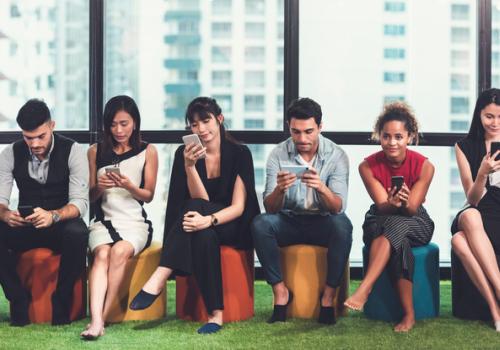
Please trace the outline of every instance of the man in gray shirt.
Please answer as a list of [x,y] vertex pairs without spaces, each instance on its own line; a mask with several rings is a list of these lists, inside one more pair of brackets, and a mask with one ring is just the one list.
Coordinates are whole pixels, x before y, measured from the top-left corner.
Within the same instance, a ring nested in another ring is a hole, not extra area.
[[[10,324],[14,326],[23,326],[29,323],[28,309],[31,299],[29,291],[25,290],[16,271],[16,253],[39,247],[49,248],[61,254],[60,266],[56,289],[52,296],[52,323],[57,325],[70,323],[70,313],[74,283],[84,270],[88,237],[88,229],[82,218],[88,210],[88,163],[85,150],[74,141],[52,132],[56,123],[51,120],[49,109],[43,101],[33,99],[28,101],[20,110],[16,120],[22,130],[23,138],[5,148],[0,154],[0,283],[11,306]],[[8,206],[14,179],[19,190],[19,206],[17,210],[10,210]]]
[[[286,308],[293,296],[283,281],[281,272],[279,247],[297,244],[308,244],[328,247],[327,260],[328,269],[326,285],[322,293],[319,323],[335,324],[335,317],[333,299],[340,284],[349,255],[352,241],[352,224],[344,212],[346,207],[349,165],[347,156],[341,148],[320,134],[322,126],[322,112],[319,104],[308,98],[301,98],[291,103],[286,113],[291,137],[278,145],[271,153],[267,162],[264,204],[267,213],[257,216],[252,223],[252,233],[257,254],[264,271],[267,282],[272,285],[275,305],[269,323],[286,320]],[[296,174],[284,169],[291,166],[301,166],[309,168],[298,179]]]

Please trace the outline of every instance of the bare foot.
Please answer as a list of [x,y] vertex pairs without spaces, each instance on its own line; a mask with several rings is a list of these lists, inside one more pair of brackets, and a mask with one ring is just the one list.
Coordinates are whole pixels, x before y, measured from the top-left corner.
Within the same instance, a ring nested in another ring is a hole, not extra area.
[[352,310],[357,311],[362,311],[365,304],[368,298],[368,293],[363,292],[363,291],[358,288],[344,303],[345,306]]
[[400,323],[395,326],[394,329],[395,332],[407,332],[412,329],[415,323],[415,319],[414,316],[411,316],[408,315],[404,316]]
[[79,335],[84,339],[89,340],[95,340],[99,337],[104,335],[104,323],[98,323],[92,324],[88,325],[87,324],[87,328]]

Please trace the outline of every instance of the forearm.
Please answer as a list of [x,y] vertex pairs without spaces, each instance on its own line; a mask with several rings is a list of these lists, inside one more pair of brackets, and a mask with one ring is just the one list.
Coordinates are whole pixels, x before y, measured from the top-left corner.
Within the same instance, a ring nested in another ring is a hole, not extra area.
[[481,199],[482,198],[488,175],[482,175],[478,174],[474,183],[473,184],[470,188],[466,195],[468,203],[472,204],[473,205],[477,205]]
[[387,202],[383,202],[383,203],[376,204],[378,214],[396,214],[400,213],[400,208],[397,207]]
[[129,191],[134,198],[139,201],[142,201],[147,203],[151,202],[154,196],[154,192],[150,190],[142,188],[136,187],[138,186],[133,186],[133,187],[129,189]]
[[334,193],[325,185],[323,185],[320,189],[316,190],[322,203],[331,213],[336,214],[340,213],[342,209],[342,198]]
[[267,214],[268,213],[274,214],[278,212],[283,208],[283,204],[285,195],[285,192],[280,191],[277,186],[272,193],[270,193],[264,200],[264,206],[266,210]]
[[232,221],[238,218],[242,215],[244,210],[243,206],[237,205],[231,205],[213,214],[217,217],[218,225],[224,224]]
[[187,178],[187,184],[191,199],[192,198],[197,198],[204,199],[208,201],[209,197],[199,175],[194,166],[192,167],[185,167]]
[[2,204],[0,204],[0,220],[4,222],[6,221],[5,218],[5,214],[10,211],[8,207],[6,205]]
[[63,207],[54,211],[60,216],[60,221],[68,220],[72,219],[77,218],[80,216],[80,211],[75,205],[71,204],[68,204]]

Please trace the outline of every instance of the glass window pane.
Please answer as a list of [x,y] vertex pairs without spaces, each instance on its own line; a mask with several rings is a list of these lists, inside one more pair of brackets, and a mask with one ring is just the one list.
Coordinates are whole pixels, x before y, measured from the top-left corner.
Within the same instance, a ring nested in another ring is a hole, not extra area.
[[0,130],[17,130],[16,118],[18,110],[29,98],[42,98],[50,108],[52,117],[56,121],[58,130],[69,129],[88,129],[89,122],[89,39],[88,0],[33,1],[3,1],[0,8]]
[[500,0],[493,0],[492,3],[492,58],[492,87],[499,88],[500,86]]
[[[245,129],[245,125],[254,125],[253,121],[245,123],[246,118],[263,120],[268,130],[282,129],[276,124],[283,119],[283,112],[274,101],[284,93],[283,75],[284,19],[284,1],[278,0],[105,0],[105,99],[120,94],[128,94],[136,100],[143,117],[142,129],[184,129],[184,115],[187,105],[193,98],[201,95],[223,97],[219,101],[232,109],[222,109],[228,123],[232,129]],[[245,101],[245,95],[266,96],[266,103],[258,103],[258,110],[255,101]],[[20,88],[13,85],[8,89],[13,90]]]
[[[317,0],[300,2],[299,45],[299,96],[314,98],[322,106],[324,118],[324,131],[370,131],[376,117],[382,109],[384,103],[397,100],[404,100],[412,106],[421,125],[422,132],[451,132],[452,121],[470,118],[477,93],[477,42],[477,8],[475,0],[452,1],[419,0],[391,1],[376,0],[363,2],[363,11],[359,11],[359,2],[346,0]],[[500,52],[500,45],[494,46],[493,51]],[[324,33],[328,33],[328,40],[324,40]],[[500,75],[498,69],[495,74]]]

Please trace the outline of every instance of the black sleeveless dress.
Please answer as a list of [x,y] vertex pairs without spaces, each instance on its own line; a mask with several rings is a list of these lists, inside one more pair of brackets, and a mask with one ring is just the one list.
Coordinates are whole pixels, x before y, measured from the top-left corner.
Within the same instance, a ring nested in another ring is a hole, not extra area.
[[[480,212],[482,219],[484,228],[492,244],[496,255],[500,254],[500,188],[495,186],[491,186],[488,179],[486,186],[487,192],[476,206],[468,204],[458,212],[451,226],[451,233],[454,234],[460,231],[458,227],[458,218],[463,211],[469,208],[475,208]],[[484,140],[474,140],[466,138],[456,143],[466,157],[471,170],[473,180],[475,181],[481,163],[486,153],[486,148]]]

